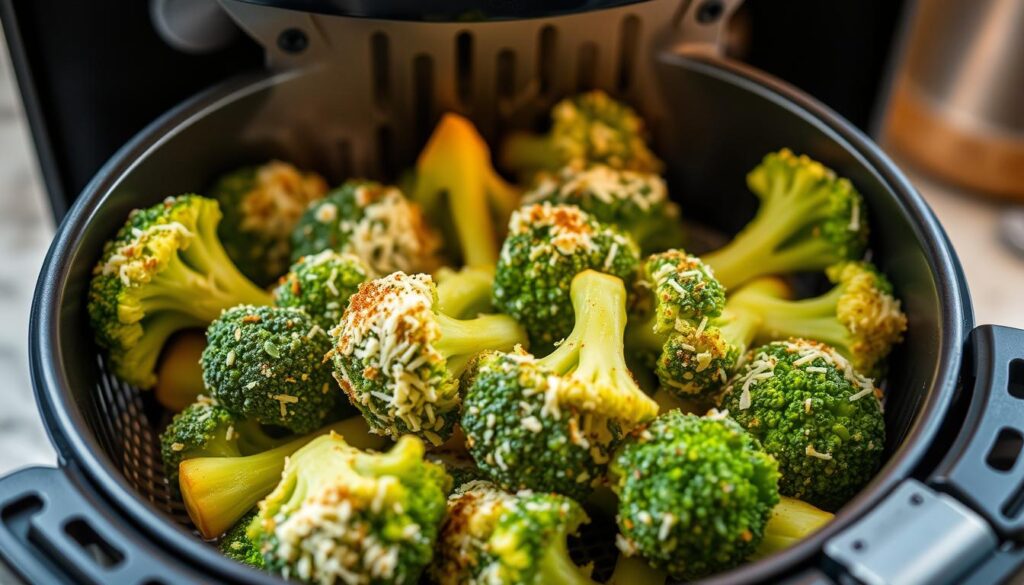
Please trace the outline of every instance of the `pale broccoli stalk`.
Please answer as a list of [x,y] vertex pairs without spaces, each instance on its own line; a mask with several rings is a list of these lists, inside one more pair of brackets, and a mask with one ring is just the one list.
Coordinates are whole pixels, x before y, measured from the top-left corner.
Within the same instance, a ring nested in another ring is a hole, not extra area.
[[788,548],[817,531],[833,519],[834,514],[822,510],[812,505],[797,499],[780,495],[780,501],[773,509],[765,529],[764,537],[752,558],[760,558]]
[[703,260],[713,268],[720,282],[728,288],[733,288],[759,276],[821,270],[841,261],[858,259],[864,253],[868,232],[867,218],[862,197],[847,179],[837,177],[833,171],[804,156],[796,156],[787,149],[768,155],[747,177],[748,186],[762,202],[754,219],[725,247],[705,255]]
[[435,275],[438,300],[437,308],[439,312],[458,318],[467,318],[494,311],[491,297],[494,279],[494,272],[493,267],[473,267],[467,266],[457,271],[442,268]]
[[470,121],[461,116],[449,113],[442,118],[420,155],[416,167],[416,182],[413,197],[438,224],[451,225],[458,243],[458,249],[449,251],[457,254],[465,265],[473,267],[493,267],[498,259],[499,231],[518,204],[519,193],[496,173],[491,165],[489,148]]
[[218,456],[184,459],[179,465],[179,486],[188,516],[203,537],[209,539],[218,537],[231,527],[277,485],[288,457],[315,437],[332,432],[342,435],[351,445],[365,449],[380,449],[387,443],[383,438],[370,434],[364,421],[357,416],[325,427],[315,432],[295,439],[273,449],[247,456]]

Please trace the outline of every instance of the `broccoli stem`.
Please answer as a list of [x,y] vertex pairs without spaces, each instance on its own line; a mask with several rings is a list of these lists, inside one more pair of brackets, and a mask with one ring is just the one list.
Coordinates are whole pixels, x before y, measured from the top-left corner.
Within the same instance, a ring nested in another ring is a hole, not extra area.
[[766,340],[773,340],[797,337],[813,339],[833,346],[846,356],[850,357],[850,332],[837,318],[837,304],[844,291],[841,284],[836,286],[826,293],[814,298],[794,301],[779,297],[762,286],[753,287],[762,281],[757,281],[751,285],[742,289],[730,300],[730,304],[751,312],[755,312],[760,316],[761,324],[756,338]]
[[160,313],[143,321],[143,335],[128,347],[126,352],[122,353],[120,358],[115,360],[121,363],[126,371],[153,372],[163,349],[169,338],[178,331],[184,328],[205,326],[205,322],[189,315],[169,311]]
[[228,292],[239,299],[234,304],[270,305],[273,301],[271,295],[246,278],[230,258],[223,246],[216,231],[222,215],[219,211],[215,216],[209,213],[200,214],[197,223],[197,237],[181,253],[185,260],[210,279],[220,290]]
[[496,314],[484,315],[471,319],[458,319],[439,313],[436,317],[440,330],[440,339],[433,345],[447,360],[449,371],[455,376],[461,375],[471,358],[478,353],[485,350],[510,351],[517,345],[525,345],[527,341],[526,333],[516,320],[506,315]]
[[652,568],[642,558],[635,556],[630,557],[619,553],[613,573],[605,585],[663,585],[667,579],[667,573]]
[[538,574],[541,583],[548,583],[564,585],[597,585],[589,576],[589,572],[574,563],[569,554],[566,536],[562,535],[561,537],[553,539],[538,564],[539,568]]
[[821,510],[814,506],[794,498],[781,496],[779,502],[774,508],[765,529],[765,534],[753,558],[760,558],[785,549],[818,530],[833,519],[834,514]]
[[215,320],[224,309],[241,304],[267,305],[271,303],[270,294],[250,286],[235,290],[222,288],[208,276],[197,272],[176,257],[170,260],[166,268],[152,278],[150,285],[140,290],[145,292],[139,296],[139,308],[145,315],[163,311],[177,311],[184,312],[205,324]]
[[784,249],[779,249],[797,234],[801,226],[809,224],[822,213],[821,209],[827,204],[827,195],[823,192],[805,193],[806,187],[801,180],[797,180],[787,188],[782,182],[776,181],[771,187],[771,192],[762,198],[762,204],[754,218],[724,247],[704,255],[701,259],[713,269],[716,277],[726,288],[733,288],[754,277],[772,273],[825,268],[817,265],[820,257],[831,257],[824,245],[815,238],[809,242],[797,243]]
[[200,365],[201,354],[206,345],[205,335],[202,330],[196,329],[181,332],[173,336],[164,347],[159,360],[160,364],[154,394],[159,403],[172,412],[180,412],[195,401],[198,395],[203,392],[202,369]]
[[332,424],[312,433],[300,437],[268,451],[243,457],[204,457],[184,460],[179,467],[179,483],[186,509],[193,522],[204,538],[215,538],[229,529],[259,501],[273,490],[280,480],[287,457],[316,437],[333,431],[343,436],[349,444],[362,449],[379,449],[386,443],[384,438],[370,434],[363,417],[357,416]]
[[425,452],[423,442],[408,435],[404,435],[386,452],[369,455],[365,454],[357,457],[354,464],[356,470],[364,474],[380,476],[391,475],[400,477],[406,475],[413,465],[422,460]]
[[530,173],[543,170],[557,170],[563,163],[561,156],[551,140],[546,136],[538,136],[527,133],[520,132],[513,134],[506,138],[501,148],[500,163],[503,168],[514,173]]
[[457,318],[465,318],[477,315],[492,310],[491,293],[493,285],[494,273],[493,267],[471,267],[467,266],[457,272],[442,270],[437,276],[437,290],[438,302],[436,306],[439,312]]

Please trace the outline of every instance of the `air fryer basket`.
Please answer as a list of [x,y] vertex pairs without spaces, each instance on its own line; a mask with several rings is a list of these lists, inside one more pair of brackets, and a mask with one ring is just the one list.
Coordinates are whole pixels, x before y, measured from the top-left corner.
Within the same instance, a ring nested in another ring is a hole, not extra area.
[[[30,578],[61,576],[97,582],[179,582],[183,580],[277,582],[274,578],[230,562],[194,536],[181,505],[170,496],[161,468],[157,436],[167,417],[149,395],[124,385],[108,372],[91,340],[84,301],[87,284],[104,241],[119,227],[130,210],[178,193],[200,190],[220,173],[237,165],[276,157],[325,172],[334,182],[355,173],[384,178],[411,163],[423,137],[448,102],[419,54],[395,68],[428,92],[383,118],[381,107],[359,92],[378,91],[357,82],[359,62],[310,62],[232,80],[175,109],[138,136],[103,168],[63,223],[40,276],[30,333],[33,378],[41,412],[61,458],[61,471],[34,470],[5,479],[0,504],[0,549]],[[906,341],[892,358],[887,406],[887,462],[873,482],[824,529],[789,550],[711,580],[778,581],[783,573],[810,566],[851,527],[868,527],[865,515],[908,477],[925,478],[943,452],[929,455],[930,448],[956,431],[971,393],[957,394],[962,350],[973,321],[958,262],[934,217],[896,168],[867,139],[818,103],[770,78],[714,57],[668,51],[645,56],[651,61],[633,71],[647,81],[620,84],[619,76],[582,78],[548,95],[534,87],[532,107],[517,107],[515,90],[502,97],[498,79],[489,77],[498,109],[462,107],[492,138],[505,129],[530,126],[552,98],[596,84],[631,99],[655,122],[657,149],[668,165],[670,189],[689,217],[728,231],[742,226],[756,207],[742,179],[766,152],[784,147],[812,156],[853,180],[868,202],[875,262],[890,276],[911,321]],[[984,448],[971,461],[984,460],[994,432],[978,401],[996,400],[976,391],[969,420],[977,424],[944,464],[946,492],[970,491],[958,453]],[[975,371],[1003,373],[977,377],[978,388],[1006,387],[1007,361],[1020,354],[1020,339],[1011,353],[995,351],[995,337],[975,340]],[[975,562],[996,546],[987,526],[966,534],[975,546],[963,562]],[[627,7],[617,9],[613,32],[647,24]],[[542,66],[512,56],[514,74],[536,79]],[[981,512],[1005,536],[1019,524],[1012,518],[1000,526],[985,508]],[[534,23],[536,45],[541,48],[553,24]],[[1009,495],[1022,473],[1018,466],[1002,476]],[[369,34],[366,57],[371,60],[381,37]],[[351,110],[354,99],[365,104],[370,114]],[[991,480],[991,469],[981,469],[977,481]],[[453,54],[458,35],[447,35]],[[1015,403],[1003,408],[1008,413],[1021,411]],[[67,528],[82,521],[89,530]],[[1021,427],[1011,419],[999,425]]]

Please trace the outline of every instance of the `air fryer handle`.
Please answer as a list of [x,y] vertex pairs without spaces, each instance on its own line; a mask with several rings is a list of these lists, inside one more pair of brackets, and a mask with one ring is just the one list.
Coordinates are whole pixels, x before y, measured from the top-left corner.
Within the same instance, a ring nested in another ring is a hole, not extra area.
[[971,399],[963,425],[956,439],[928,482],[936,489],[950,494],[968,505],[986,519],[1003,539],[1024,541],[1024,330],[988,325],[975,328],[969,337],[962,380],[962,391],[970,390]]
[[0,478],[0,556],[11,570],[30,583],[118,583],[133,584],[211,582],[210,578],[193,572],[145,539],[110,510],[74,472],[65,468],[31,467]]

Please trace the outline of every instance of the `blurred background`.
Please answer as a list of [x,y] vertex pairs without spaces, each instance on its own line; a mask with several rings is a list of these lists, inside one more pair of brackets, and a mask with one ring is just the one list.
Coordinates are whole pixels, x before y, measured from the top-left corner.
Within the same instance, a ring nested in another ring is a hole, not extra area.
[[[896,159],[939,216],[959,254],[972,291],[977,322],[1024,327],[1024,194],[1024,0],[749,0],[733,20],[728,43],[729,55],[788,80],[826,103],[873,137]],[[181,100],[237,72],[260,67],[260,50],[220,16],[212,0],[104,0],[102,10],[94,3],[57,0],[0,0],[5,30],[13,50],[0,42],[0,305],[0,390],[5,400],[0,415],[0,474],[32,463],[52,463],[54,456],[36,413],[29,379],[26,338],[33,285],[56,225],[82,187],[110,155],[144,125]]]

